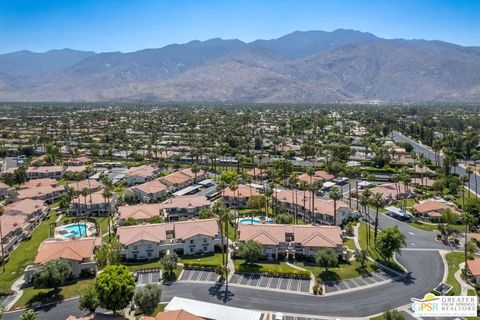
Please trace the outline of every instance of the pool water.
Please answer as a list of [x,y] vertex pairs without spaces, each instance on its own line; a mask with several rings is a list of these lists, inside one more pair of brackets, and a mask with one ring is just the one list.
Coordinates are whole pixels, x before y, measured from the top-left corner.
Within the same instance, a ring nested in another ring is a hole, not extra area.
[[242,219],[238,221],[242,224],[262,224],[264,223],[269,224],[273,224],[273,221],[269,220],[267,221],[254,218],[245,218],[247,219]]
[[81,237],[86,237],[87,233],[87,226],[84,222],[79,224],[73,224],[65,226],[61,232],[60,233],[64,238]]

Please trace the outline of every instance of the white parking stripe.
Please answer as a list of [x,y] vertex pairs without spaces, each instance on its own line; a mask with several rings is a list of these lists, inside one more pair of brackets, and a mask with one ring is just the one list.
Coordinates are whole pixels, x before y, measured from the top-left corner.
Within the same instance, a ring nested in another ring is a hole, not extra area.
[[279,280],[277,284],[276,289],[279,289],[280,287],[280,285],[283,280],[282,278],[279,278]]
[[351,288],[347,282],[346,281],[342,281],[342,283],[346,286],[348,287],[346,288]]
[[302,281],[299,280],[297,283],[297,286],[296,291],[299,292],[301,288]]
[[291,279],[290,277],[287,285],[287,290],[290,290],[292,281],[292,277]]
[[269,280],[266,287],[269,288],[270,288],[270,284],[271,284],[273,278],[269,277]]

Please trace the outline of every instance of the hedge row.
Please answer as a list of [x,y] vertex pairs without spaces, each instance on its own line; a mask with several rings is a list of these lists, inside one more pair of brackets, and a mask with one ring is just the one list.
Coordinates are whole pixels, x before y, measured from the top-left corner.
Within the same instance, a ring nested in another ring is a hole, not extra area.
[[237,272],[240,273],[253,273],[258,274],[264,276],[276,277],[291,278],[308,279],[312,278],[310,272],[306,271],[297,270],[287,271],[278,270],[276,271],[265,271],[257,272],[259,271],[253,272]]
[[191,268],[214,269],[218,266],[218,264],[205,262],[191,261],[181,261],[182,264],[183,262],[184,267]]

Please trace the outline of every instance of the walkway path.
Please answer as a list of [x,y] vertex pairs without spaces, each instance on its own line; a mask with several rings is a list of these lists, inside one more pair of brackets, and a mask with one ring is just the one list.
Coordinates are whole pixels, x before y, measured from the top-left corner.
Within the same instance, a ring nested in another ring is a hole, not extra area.
[[454,276],[458,283],[460,284],[461,288],[461,294],[459,295],[466,296],[468,296],[467,295],[468,290],[474,290],[474,288],[470,285],[465,282],[461,276],[462,269],[466,268],[465,267],[465,262],[463,262],[459,264],[459,269],[455,272]]

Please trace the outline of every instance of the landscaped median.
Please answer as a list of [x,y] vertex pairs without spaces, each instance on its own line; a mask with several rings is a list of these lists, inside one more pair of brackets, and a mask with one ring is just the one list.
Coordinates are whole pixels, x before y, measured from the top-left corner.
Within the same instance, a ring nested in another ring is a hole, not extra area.
[[[378,252],[374,245],[374,233],[373,228],[371,228],[371,232],[370,245],[367,245],[367,224],[361,221],[358,230],[358,239],[361,249],[367,251],[372,259],[376,261],[389,268],[399,272],[404,272],[403,268],[399,264],[393,260],[389,261],[385,260]],[[379,229],[379,233],[381,232]]]

